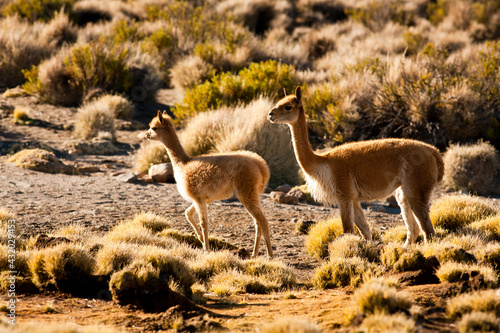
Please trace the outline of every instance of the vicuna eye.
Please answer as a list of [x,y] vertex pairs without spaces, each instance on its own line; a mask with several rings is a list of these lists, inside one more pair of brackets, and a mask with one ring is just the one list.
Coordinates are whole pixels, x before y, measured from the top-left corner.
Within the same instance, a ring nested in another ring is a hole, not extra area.
[[151,129],[154,131],[158,130],[157,129],[157,127],[152,127]]
[[284,108],[286,111],[290,111],[292,108],[293,107],[286,105],[288,106],[284,106]]

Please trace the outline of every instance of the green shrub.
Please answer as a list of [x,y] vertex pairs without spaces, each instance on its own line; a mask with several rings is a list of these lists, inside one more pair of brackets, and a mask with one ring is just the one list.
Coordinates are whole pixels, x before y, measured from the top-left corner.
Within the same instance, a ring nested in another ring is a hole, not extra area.
[[29,20],[30,22],[41,21],[50,21],[62,8],[71,9],[72,6],[77,0],[16,0],[4,8],[3,15],[6,16],[18,15]]

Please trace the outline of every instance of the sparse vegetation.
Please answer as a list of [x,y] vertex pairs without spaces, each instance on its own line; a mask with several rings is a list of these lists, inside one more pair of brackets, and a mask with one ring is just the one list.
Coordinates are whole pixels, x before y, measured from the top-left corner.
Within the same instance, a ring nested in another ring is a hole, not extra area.
[[135,152],[134,157],[134,170],[138,172],[142,172],[147,173],[149,169],[152,165],[166,163],[170,162],[167,152],[164,146],[161,142],[157,141],[147,141],[142,143],[139,149]]
[[494,313],[482,312],[471,312],[464,315],[457,324],[457,327],[460,333],[475,332],[494,332],[500,330],[500,320]]
[[377,274],[379,268],[377,265],[370,263],[365,259],[358,257],[347,258],[340,257],[334,258],[317,269],[313,278],[313,283],[316,287],[321,289],[334,288],[349,286],[358,287],[363,281],[364,274]]
[[474,312],[487,312],[494,313],[498,318],[500,315],[500,299],[495,290],[484,290],[482,291],[476,291],[472,293],[458,295],[449,300],[446,307],[448,315],[453,319],[460,318],[466,314]]
[[335,218],[325,221],[321,221],[317,223],[311,227],[305,241],[305,246],[309,254],[319,259],[327,257],[329,243],[332,241],[343,232],[342,225],[340,218]]
[[492,267],[484,265],[471,264],[459,263],[451,261],[443,264],[440,267],[436,272],[436,275],[440,280],[442,282],[446,281],[451,282],[455,282],[460,281],[461,276],[465,273],[467,273],[470,275],[474,275],[480,274],[483,276],[486,283],[491,286],[495,286],[498,281],[498,275]]
[[384,248],[380,256],[383,264],[394,269],[396,271],[402,272],[407,271],[411,271],[421,269],[425,262],[425,258],[420,250],[415,247],[406,247],[401,243],[388,243]]
[[378,281],[374,281],[365,284],[356,291],[354,297],[358,311],[363,314],[368,315],[380,313],[389,314],[394,314],[400,312],[407,312],[410,308],[412,304],[412,300],[405,293],[397,292],[396,288],[387,285]]
[[402,313],[390,314],[380,313],[376,313],[367,316],[363,321],[361,325],[355,330],[358,332],[368,332],[372,333],[381,332],[391,332],[412,333],[416,331],[416,326],[415,321],[411,318]]
[[113,141],[115,138],[115,110],[111,108],[114,106],[106,99],[98,99],[82,106],[78,111],[77,118],[75,124],[74,132],[76,136],[85,139],[90,139],[100,137],[110,137]]

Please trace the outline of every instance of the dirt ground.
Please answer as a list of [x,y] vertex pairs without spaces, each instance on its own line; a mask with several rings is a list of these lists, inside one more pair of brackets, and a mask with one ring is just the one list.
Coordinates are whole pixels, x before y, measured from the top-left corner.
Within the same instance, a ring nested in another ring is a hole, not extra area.
[[[93,233],[103,233],[125,219],[131,218],[137,212],[148,211],[168,216],[176,228],[183,231],[192,231],[183,214],[188,205],[179,195],[174,184],[134,184],[118,181],[115,176],[120,173],[131,171],[134,151],[142,140],[144,130],[130,131],[117,131],[120,153],[106,156],[68,155],[65,151],[64,142],[71,139],[71,126],[76,112],[75,108],[61,108],[37,103],[34,97],[0,98],[0,149],[6,151],[16,144],[26,147],[49,146],[69,164],[83,164],[97,166],[100,171],[78,175],[47,174],[19,168],[8,162],[5,154],[0,155],[0,206],[16,213],[16,224],[26,236],[52,232],[62,226],[70,224],[81,224]],[[326,331],[345,331],[346,314],[350,311],[352,290],[313,290],[308,288],[269,295],[241,295],[222,299],[212,295],[205,295],[207,302],[201,307],[206,310],[205,321],[214,323],[205,330],[253,331],[262,323],[274,321],[278,318],[298,316],[316,324]],[[135,332],[162,330],[161,322],[167,320],[162,314],[150,314],[127,307],[122,307],[111,301],[75,298],[68,295],[48,292],[44,294],[18,297],[18,322],[48,322],[111,326]],[[273,248],[277,257],[296,269],[297,275],[302,282],[307,282],[320,263],[306,254],[304,236],[294,231],[297,219],[317,221],[339,214],[336,208],[302,204],[292,206],[276,203],[266,193],[262,200],[263,209],[270,223]],[[221,201],[209,205],[210,223],[210,235],[221,238],[250,251],[253,245],[254,227],[249,215],[239,202]],[[444,297],[448,292],[447,285],[423,285],[403,288],[411,294],[417,305],[418,320],[424,332],[455,331],[453,324],[446,320],[442,308]],[[365,208],[365,215],[373,227],[382,231],[403,222],[398,209],[389,209],[387,214]],[[12,124],[7,109],[19,105],[27,107],[32,118],[43,121],[37,126],[23,126]],[[156,110],[170,103],[175,96],[169,91],[164,91],[159,103],[146,106],[138,119],[145,124],[154,116]],[[48,304],[55,309],[56,313],[47,313],[43,310]],[[264,247],[262,242],[260,254],[264,255]]]

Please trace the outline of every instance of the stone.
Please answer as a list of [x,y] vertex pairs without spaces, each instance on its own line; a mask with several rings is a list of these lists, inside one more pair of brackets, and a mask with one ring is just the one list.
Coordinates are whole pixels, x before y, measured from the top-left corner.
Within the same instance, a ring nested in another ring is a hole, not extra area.
[[115,179],[121,182],[130,183],[134,183],[138,182],[138,176],[131,172],[127,172],[125,173],[119,174],[119,175],[115,177]]
[[61,160],[56,157],[54,153],[46,150],[35,148],[37,149],[25,149],[20,151],[9,158],[6,162],[13,163],[18,167],[42,172],[55,174],[59,173],[72,175],[79,174],[78,170],[72,166],[64,164]]
[[76,140],[66,141],[64,144],[69,154],[75,154],[80,155],[84,154],[93,155],[103,155],[114,154],[120,151],[111,141],[107,140],[100,140],[96,139],[90,141]]
[[287,193],[292,189],[292,186],[288,184],[284,184],[282,185],[277,187],[275,190],[276,191]]
[[154,182],[171,183],[175,182],[175,180],[173,174],[173,168],[171,163],[161,163],[163,164],[158,164],[151,166],[148,172],[148,176],[152,178]]
[[291,190],[287,193],[288,196],[292,196],[297,197],[299,202],[305,202],[306,200],[306,196],[300,189],[296,188],[295,188]]
[[373,212],[382,213],[386,213],[386,211],[385,207],[378,205],[370,205],[372,206],[368,206],[367,210]]
[[290,196],[280,191],[272,191],[270,194],[270,199],[279,203],[294,205],[298,203],[298,198],[293,196]]
[[399,206],[396,199],[394,195],[390,195],[386,200],[387,203],[389,208],[399,208]]
[[87,165],[80,165],[76,166],[76,167],[79,172],[86,173],[93,173],[101,171],[99,167],[95,165],[89,165],[85,164]]
[[34,248],[39,249],[41,249],[49,247],[53,247],[62,243],[68,243],[72,242],[67,238],[63,237],[55,237],[49,236],[45,234],[40,234],[36,239],[34,244]]

